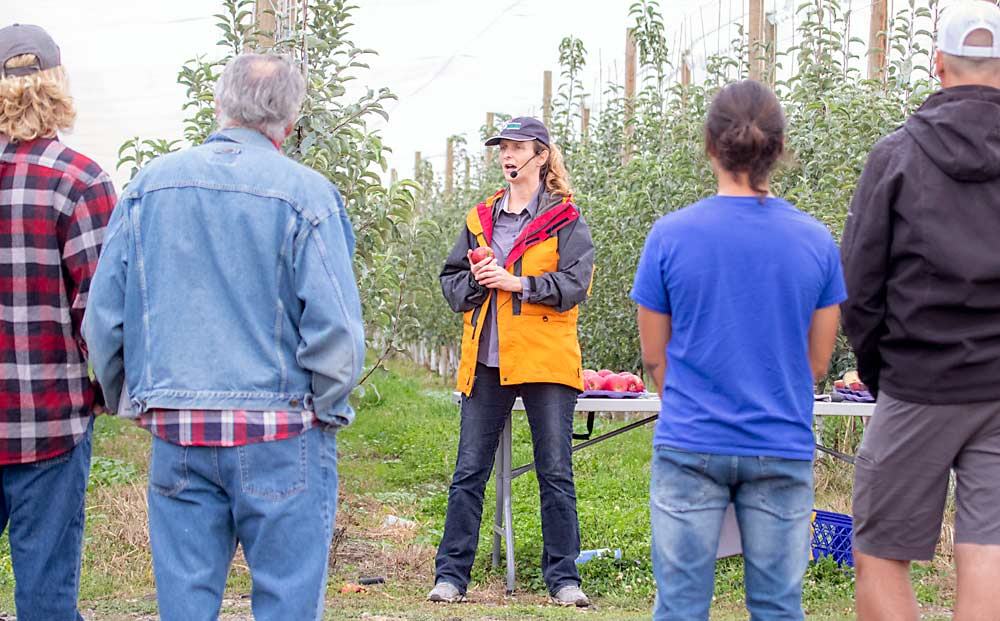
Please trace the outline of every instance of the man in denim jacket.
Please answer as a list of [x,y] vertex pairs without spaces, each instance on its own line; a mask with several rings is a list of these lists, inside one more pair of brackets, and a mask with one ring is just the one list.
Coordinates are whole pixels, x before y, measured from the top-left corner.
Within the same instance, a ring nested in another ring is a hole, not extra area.
[[[128,410],[153,436],[148,503],[152,552],[160,616],[166,621],[216,619],[237,541],[242,544],[252,577],[252,606],[256,620],[321,619],[324,602],[327,564],[337,504],[336,430],[353,420],[348,397],[359,376],[365,353],[359,294],[352,270],[354,236],[339,192],[325,177],[283,156],[278,147],[291,131],[304,95],[304,81],[294,66],[282,57],[246,54],[231,60],[215,87],[220,130],[200,146],[152,161],[131,183],[112,215],[84,321],[84,332],[95,371],[113,412]],[[131,404],[118,404],[124,381]]]

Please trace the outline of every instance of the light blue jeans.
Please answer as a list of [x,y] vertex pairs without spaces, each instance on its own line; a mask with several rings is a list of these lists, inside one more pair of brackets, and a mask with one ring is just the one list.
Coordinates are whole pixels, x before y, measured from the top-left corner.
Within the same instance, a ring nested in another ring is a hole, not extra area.
[[242,546],[252,577],[251,604],[255,621],[321,620],[324,605],[329,551],[332,538],[337,501],[336,431],[315,427],[294,438],[229,448],[185,447],[154,438],[150,467],[149,494],[149,526],[159,611],[161,621],[214,621],[218,616],[229,569],[238,541]]
[[800,621],[804,619],[801,601],[803,577],[808,564],[810,545],[810,520],[813,502],[812,461],[775,458],[704,454],[657,446],[653,453],[651,483],[652,562],[658,590],[653,611],[653,621],[708,621],[713,592],[716,554],[725,510],[730,502],[734,503],[742,541],[745,570],[746,605],[752,621]]
[[91,459],[93,424],[92,418],[87,433],[72,450],[56,457],[38,462],[0,466],[0,533],[9,525],[9,537],[15,583],[14,595],[17,621],[79,621],[83,618],[77,609],[85,512],[85,498]]

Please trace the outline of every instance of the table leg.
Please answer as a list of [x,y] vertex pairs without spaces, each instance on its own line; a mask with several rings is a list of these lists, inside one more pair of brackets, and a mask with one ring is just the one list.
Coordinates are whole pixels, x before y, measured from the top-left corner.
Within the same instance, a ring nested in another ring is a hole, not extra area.
[[495,482],[495,509],[493,531],[492,566],[495,570],[500,564],[500,558],[504,523],[503,518],[504,497],[503,490],[503,479],[502,474],[504,470],[504,447],[503,434],[495,456],[494,474]]
[[[823,418],[819,416],[814,417],[815,423],[815,431],[816,441],[821,444],[823,444],[824,422]],[[826,455],[822,452],[816,455],[816,459],[825,459]]]
[[502,479],[503,515],[503,527],[505,543],[505,552],[507,567],[507,594],[513,593],[515,581],[515,570],[514,537],[512,521],[512,500],[511,496],[512,464],[512,416],[507,419],[500,446],[503,453],[503,469],[498,475],[498,479]]

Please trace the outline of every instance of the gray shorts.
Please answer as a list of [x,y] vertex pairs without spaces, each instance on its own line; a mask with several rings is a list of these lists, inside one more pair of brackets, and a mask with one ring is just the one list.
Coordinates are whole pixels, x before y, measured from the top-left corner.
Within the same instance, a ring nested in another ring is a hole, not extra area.
[[929,405],[904,402],[882,392],[857,455],[853,496],[854,546],[857,551],[880,558],[902,560],[932,560],[941,529],[951,469],[956,473],[956,496],[955,543],[1000,545],[1000,401],[952,405]]

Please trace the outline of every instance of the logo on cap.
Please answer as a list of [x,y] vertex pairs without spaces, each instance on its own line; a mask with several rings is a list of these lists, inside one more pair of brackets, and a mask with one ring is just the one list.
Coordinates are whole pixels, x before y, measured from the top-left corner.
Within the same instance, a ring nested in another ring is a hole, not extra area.
[[521,123],[519,122],[515,122],[511,121],[506,124],[504,128],[504,131],[511,130],[517,130],[521,129]]

